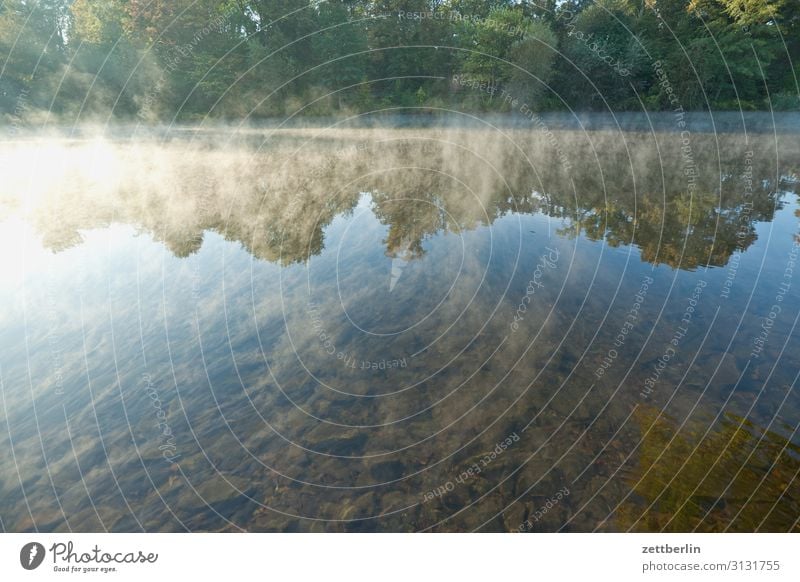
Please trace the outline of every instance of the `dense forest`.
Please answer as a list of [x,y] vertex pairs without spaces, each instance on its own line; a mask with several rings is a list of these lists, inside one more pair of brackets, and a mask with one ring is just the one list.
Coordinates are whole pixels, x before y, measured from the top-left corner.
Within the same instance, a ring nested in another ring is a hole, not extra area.
[[0,119],[13,125],[44,120],[88,121],[136,120],[149,122],[214,118],[228,119],[355,113],[391,108],[454,109],[462,111],[561,110],[800,109],[797,80],[800,39],[800,0],[541,0],[326,0],[7,0],[0,2]]

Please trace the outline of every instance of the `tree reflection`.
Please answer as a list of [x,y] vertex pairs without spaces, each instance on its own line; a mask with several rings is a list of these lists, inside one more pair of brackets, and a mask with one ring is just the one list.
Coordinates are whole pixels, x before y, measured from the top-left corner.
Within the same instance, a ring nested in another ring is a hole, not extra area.
[[[658,143],[648,136],[629,136],[624,142],[614,136],[596,137],[602,147],[566,132],[560,138],[570,143],[570,157],[585,162],[560,168],[552,144],[522,132],[512,141],[480,136],[466,132],[440,141],[394,140],[372,148],[317,141],[297,152],[296,140],[261,154],[244,149],[230,153],[207,148],[186,152],[175,146],[154,146],[151,155],[127,159],[120,187],[98,197],[80,180],[64,177],[65,187],[42,197],[34,218],[46,246],[57,252],[81,242],[80,230],[105,226],[114,221],[131,224],[162,242],[179,258],[199,251],[207,231],[241,243],[256,258],[286,265],[304,261],[325,249],[324,231],[336,217],[351,212],[365,192],[371,193],[373,214],[389,230],[384,240],[386,256],[411,260],[424,257],[424,240],[441,233],[454,233],[489,225],[506,214],[542,212],[560,221],[560,236],[581,236],[613,246],[636,245],[643,261],[689,270],[704,266],[725,266],[733,253],[746,250],[757,239],[755,224],[772,219],[786,192],[797,192],[797,182],[776,176],[774,160],[748,157],[748,151],[770,151],[754,137],[746,147],[737,137],[697,136],[691,181],[682,165],[676,134],[662,134]],[[784,149],[783,158],[800,159],[796,146]]]

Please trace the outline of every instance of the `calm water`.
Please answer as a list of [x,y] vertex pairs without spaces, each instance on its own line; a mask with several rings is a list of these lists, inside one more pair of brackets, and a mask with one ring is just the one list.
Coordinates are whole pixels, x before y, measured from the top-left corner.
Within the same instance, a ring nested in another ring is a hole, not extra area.
[[178,531],[189,530],[320,531],[625,531],[783,531],[800,529],[800,403],[796,384],[800,367],[800,181],[800,142],[796,133],[584,131],[536,125],[495,128],[474,124],[467,128],[363,128],[172,131],[121,136],[17,137],[0,143],[0,404],[0,523],[5,531]]

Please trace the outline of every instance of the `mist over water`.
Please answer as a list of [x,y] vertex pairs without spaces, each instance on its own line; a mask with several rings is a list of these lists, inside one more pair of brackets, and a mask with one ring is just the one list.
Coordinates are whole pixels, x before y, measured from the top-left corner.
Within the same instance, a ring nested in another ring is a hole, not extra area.
[[622,130],[599,117],[594,124],[560,124],[553,118],[493,125],[486,120],[393,124],[342,120],[325,127],[173,127],[19,135],[0,143],[0,301],[0,382],[4,415],[0,445],[13,454],[0,458],[0,516],[9,531],[218,531],[460,531],[789,530],[798,528],[798,400],[792,392],[800,365],[797,347],[800,142],[793,132],[711,132],[701,123],[685,134],[638,118]]

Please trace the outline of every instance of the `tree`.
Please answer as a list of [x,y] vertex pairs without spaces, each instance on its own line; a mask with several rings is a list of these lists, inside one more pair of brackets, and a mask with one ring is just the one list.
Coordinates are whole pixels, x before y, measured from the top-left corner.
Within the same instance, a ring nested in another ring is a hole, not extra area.
[[463,65],[463,72],[469,76],[494,87],[504,86],[518,99],[530,105],[550,80],[557,39],[545,22],[532,20],[523,13],[521,7],[514,8],[504,7],[492,10],[487,18],[470,24],[469,40],[470,51]]
[[29,111],[36,109],[49,111],[53,103],[55,79],[66,61],[65,40],[67,36],[66,27],[66,2],[57,0],[40,0],[36,2],[20,0],[9,0],[0,6],[0,56],[0,90],[0,111],[13,116],[22,109]]
[[[365,15],[358,7],[357,3],[351,0],[331,0],[320,5],[317,19],[319,31],[313,38],[313,51],[316,63],[323,64],[315,76],[316,82],[327,89],[332,89],[354,85],[366,79],[367,53],[368,46],[366,25],[363,21]],[[350,91],[351,100],[357,98],[360,93],[356,90]],[[337,102],[342,103],[341,95]]]

